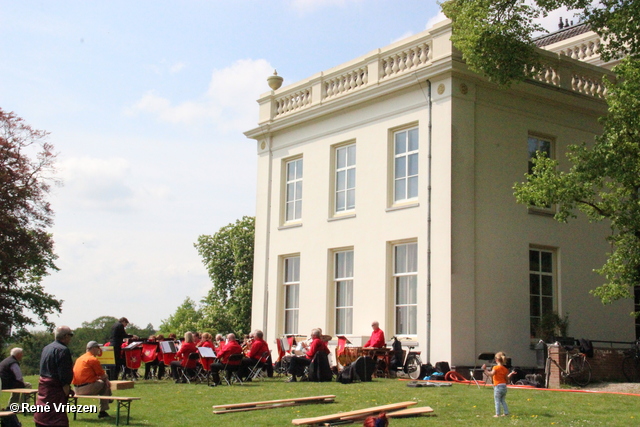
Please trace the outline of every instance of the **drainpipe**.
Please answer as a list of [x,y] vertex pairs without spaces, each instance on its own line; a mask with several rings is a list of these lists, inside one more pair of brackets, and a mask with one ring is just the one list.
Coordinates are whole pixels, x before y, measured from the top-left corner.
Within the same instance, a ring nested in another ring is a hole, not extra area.
[[431,244],[431,229],[432,225],[431,218],[432,205],[431,201],[432,197],[432,92],[431,81],[427,79],[428,101],[428,186],[427,209],[427,332],[426,355],[426,362],[430,364],[431,344]]
[[272,158],[273,154],[272,149],[272,137],[270,134],[267,138],[268,150],[268,178],[267,201],[266,229],[267,235],[265,244],[266,248],[265,255],[265,272],[264,279],[263,302],[263,325],[262,329],[266,334],[268,323],[268,307],[269,293],[268,284],[269,280],[270,242],[271,219],[272,175]]

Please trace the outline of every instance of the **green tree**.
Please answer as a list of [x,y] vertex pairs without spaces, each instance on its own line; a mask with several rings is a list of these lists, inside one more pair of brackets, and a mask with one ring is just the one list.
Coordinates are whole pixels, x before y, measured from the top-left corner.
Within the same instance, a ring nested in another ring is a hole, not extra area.
[[567,154],[570,170],[564,173],[559,167],[559,162],[538,153],[532,173],[526,175],[526,182],[514,185],[516,200],[520,203],[534,206],[557,205],[555,218],[562,222],[575,217],[579,209],[592,221],[609,220],[612,232],[609,240],[613,249],[603,267],[597,271],[605,277],[606,283],[591,292],[606,304],[619,299],[633,297],[633,287],[640,284],[640,114],[640,21],[640,2],[628,0],[605,0],[600,2],[539,0],[527,5],[520,1],[450,0],[442,3],[443,11],[453,22],[453,43],[462,53],[469,67],[501,85],[506,85],[527,79],[539,65],[539,54],[533,46],[532,32],[541,29],[535,24],[534,19],[562,6],[581,10],[581,17],[603,40],[599,48],[602,59],[625,58],[614,68],[617,78],[616,82],[604,81],[607,88],[608,115],[601,119],[603,133],[590,145],[571,146]]
[[29,332],[23,331],[15,336],[16,340],[10,348],[18,347],[23,348],[24,355],[21,364],[21,370],[24,375],[35,375],[39,374],[39,365],[42,349],[54,340],[54,334],[48,331],[41,331]]
[[175,333],[179,337],[188,331],[201,331],[201,327],[202,315],[196,305],[196,304],[191,298],[187,297],[183,303],[177,308],[175,313],[164,320],[162,320],[158,331],[164,334]]
[[213,285],[208,294],[202,301],[203,324],[219,332],[233,332],[240,334],[249,332],[250,328],[254,252],[255,218],[244,216],[243,218],[222,228],[213,235],[201,235],[195,245],[206,268]]
[[51,329],[52,325],[47,316],[55,312],[60,312],[62,302],[46,292],[41,284],[42,279],[53,271],[58,270],[54,262],[57,257],[53,251],[54,241],[48,230],[53,224],[53,211],[47,199],[51,184],[56,182],[53,176],[55,155],[51,144],[47,142],[47,132],[34,129],[13,113],[0,110],[0,343],[6,340],[11,333],[40,322]]

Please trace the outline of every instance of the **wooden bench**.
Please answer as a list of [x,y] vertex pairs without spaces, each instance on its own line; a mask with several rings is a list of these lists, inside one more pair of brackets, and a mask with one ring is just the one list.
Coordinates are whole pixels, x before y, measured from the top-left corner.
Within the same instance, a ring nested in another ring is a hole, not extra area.
[[[5,389],[1,391],[3,392],[14,393],[26,396],[25,401],[27,403],[34,405],[36,404],[36,396],[38,391],[37,389],[21,388],[14,389]],[[25,417],[26,416],[31,414],[27,412],[24,412]]]
[[[72,398],[74,399],[74,404],[77,405],[78,399],[87,399],[108,400],[112,400],[117,402],[116,420],[116,425],[119,425],[120,417],[120,411],[121,407],[127,409],[127,415],[126,424],[129,425],[130,414],[130,410],[131,402],[135,400],[141,400],[141,397],[134,397],[112,396],[90,395],[76,395]],[[77,413],[74,412],[74,420],[76,420]]]

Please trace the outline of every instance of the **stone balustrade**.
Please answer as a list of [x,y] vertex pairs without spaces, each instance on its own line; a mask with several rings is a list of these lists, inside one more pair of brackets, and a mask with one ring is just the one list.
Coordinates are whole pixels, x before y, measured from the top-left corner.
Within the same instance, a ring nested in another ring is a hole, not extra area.
[[[432,66],[434,51],[439,52],[437,60],[445,58],[460,59],[449,39],[451,32],[450,24],[443,24],[435,27],[435,33],[430,30],[364,56],[325,72],[318,73],[311,78],[266,94],[260,100],[260,124],[291,116],[314,106],[336,101],[373,87],[381,87],[403,77]],[[537,82],[601,99],[606,96],[606,89],[602,81],[604,76],[614,76],[611,72],[599,67],[583,62],[597,54],[599,41],[597,37],[563,48],[559,53],[542,51],[543,67],[535,73],[532,79]]]

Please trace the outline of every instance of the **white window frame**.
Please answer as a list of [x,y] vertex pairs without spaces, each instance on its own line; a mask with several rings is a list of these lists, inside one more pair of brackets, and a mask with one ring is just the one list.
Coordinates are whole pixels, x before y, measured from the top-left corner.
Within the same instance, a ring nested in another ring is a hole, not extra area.
[[[557,253],[555,249],[532,246],[528,250],[529,258],[529,292],[530,332],[531,338],[535,337],[536,326],[544,315],[557,311]],[[542,259],[544,254],[548,261],[546,264],[551,266],[546,269]],[[532,259],[533,253],[537,255],[537,268]],[[536,337],[537,338],[546,338],[544,337]]]
[[[283,307],[284,315],[283,324],[284,334],[297,334],[299,322],[299,304],[300,282],[300,255],[283,258]],[[291,292],[293,294],[290,299]]]
[[[418,199],[419,191],[419,127],[416,126],[393,132],[392,150],[393,156],[393,203],[399,203],[416,200]],[[401,147],[402,143],[401,138],[404,134],[404,148]],[[410,193],[410,187],[415,186],[415,191]],[[409,137],[415,134],[415,141]]]
[[[302,156],[297,158],[286,161],[284,165],[284,197],[284,223],[299,221],[302,219],[302,201],[303,179],[303,160]],[[293,168],[293,174],[292,172],[291,168]]]
[[[335,165],[334,186],[335,190],[334,199],[334,207],[336,215],[355,210],[356,202],[356,143],[346,145],[340,146],[335,148]],[[344,159],[344,164],[340,164],[341,155]]]
[[[417,241],[392,245],[393,268],[393,281],[394,303],[395,331],[396,335],[417,335],[417,308],[418,250]],[[400,286],[406,287],[405,292],[405,301],[399,301],[400,291]],[[404,260],[399,260],[398,254],[403,251],[405,255]],[[412,254],[413,259],[409,259]]]
[[[333,277],[333,287],[335,298],[335,330],[337,335],[351,335],[353,332],[353,304],[354,296],[353,292],[354,272],[354,252],[352,248],[348,250],[336,251],[333,256],[334,262],[333,268],[334,272]],[[344,300],[339,296],[343,290]]]

